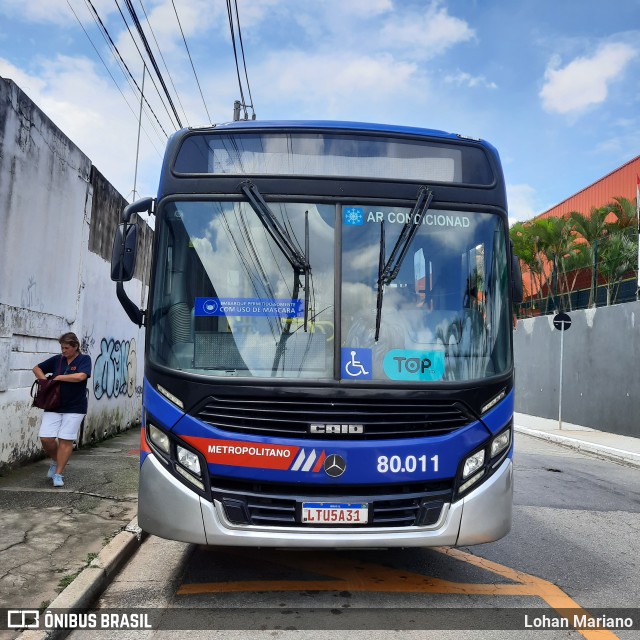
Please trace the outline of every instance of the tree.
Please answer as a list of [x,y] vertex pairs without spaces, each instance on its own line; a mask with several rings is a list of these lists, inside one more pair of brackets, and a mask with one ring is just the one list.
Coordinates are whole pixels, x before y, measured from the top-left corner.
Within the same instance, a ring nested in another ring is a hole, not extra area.
[[[573,249],[564,259],[564,273],[568,302],[568,310],[572,310],[571,293],[574,291],[577,279],[581,271],[590,267],[591,263],[591,258],[589,248],[585,243],[580,243],[574,242]],[[569,282],[570,274],[572,274],[571,284]]]
[[610,235],[602,252],[602,258],[600,270],[606,283],[607,295],[607,305],[614,303],[616,299],[621,280],[626,273],[634,268],[637,255],[637,250],[636,243],[622,231],[618,230]]
[[577,232],[586,242],[589,247],[591,256],[591,271],[592,275],[591,282],[589,302],[588,307],[596,306],[597,277],[598,259],[598,243],[601,243],[606,238],[607,230],[607,226],[605,220],[609,213],[609,207],[604,207],[598,208],[592,207],[588,216],[576,211],[569,213],[569,219]]
[[566,259],[574,250],[574,240],[572,236],[572,227],[566,218],[540,218],[533,222],[532,227],[533,233],[537,236],[540,255],[539,260],[544,259],[551,267],[549,292],[552,292],[556,307],[560,306],[557,301],[558,293],[562,294],[562,290],[568,293],[568,285],[564,263]]
[[622,197],[614,197],[613,202],[609,204],[607,208],[616,216],[617,220],[614,224],[619,230],[624,231],[625,235],[635,236],[637,228],[637,218],[636,205],[629,199]]
[[518,256],[522,265],[526,267],[523,271],[523,279],[528,272],[530,286],[529,291],[532,297],[535,293],[540,293],[540,282],[536,283],[536,279],[539,275],[534,244],[534,240],[530,232],[531,223],[516,222],[509,230],[510,239],[513,243],[513,253]]

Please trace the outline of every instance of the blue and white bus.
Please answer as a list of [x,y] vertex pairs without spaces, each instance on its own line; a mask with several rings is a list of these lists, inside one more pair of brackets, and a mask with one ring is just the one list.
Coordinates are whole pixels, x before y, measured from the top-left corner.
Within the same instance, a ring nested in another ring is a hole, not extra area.
[[[209,545],[301,547],[395,547],[478,544],[500,539],[511,527],[513,476],[513,407],[512,306],[521,294],[519,267],[509,243],[505,184],[497,151],[486,142],[433,130],[347,122],[239,122],[176,132],[168,142],[157,199],[148,198],[126,206],[115,238],[112,271],[120,301],[134,323],[147,326],[138,521],[143,530],[165,538]],[[132,278],[137,231],[131,215],[145,211],[156,215],[148,308],[142,311],[128,297],[122,283]]]

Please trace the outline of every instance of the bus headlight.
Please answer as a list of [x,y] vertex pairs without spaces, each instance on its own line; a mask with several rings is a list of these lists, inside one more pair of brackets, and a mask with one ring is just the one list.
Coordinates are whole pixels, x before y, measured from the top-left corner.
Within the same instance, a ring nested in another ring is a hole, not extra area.
[[509,428],[504,431],[494,438],[491,444],[491,450],[490,457],[493,458],[499,454],[503,451],[510,445],[511,439],[511,429]]
[[466,458],[459,469],[457,479],[458,484],[457,495],[461,496],[475,485],[485,481],[499,466],[505,458],[512,442],[511,430],[512,426],[510,422],[507,427],[490,440],[485,442],[484,447]]
[[196,476],[201,476],[200,462],[196,454],[178,445],[176,447],[178,462],[184,467]]
[[484,465],[485,453],[484,449],[483,449],[468,457],[465,461],[462,474],[462,478],[465,479],[475,472]]
[[458,487],[458,494],[462,494],[481,479],[485,473],[484,463],[485,457],[485,450],[481,449],[466,459],[463,466],[461,479],[465,481]]
[[175,465],[175,469],[182,477],[202,491],[204,491],[204,485],[201,476],[201,469],[199,459],[197,455],[179,445],[176,445],[176,451],[178,464]]
[[147,438],[156,459],[162,463],[167,469],[171,473],[184,483],[191,485],[190,489],[197,488],[200,493],[206,493],[208,485],[207,478],[207,469],[205,460],[198,454],[197,450],[188,449],[180,439],[172,433],[164,430],[151,423],[147,415]]
[[161,430],[154,426],[155,425],[149,424],[149,436],[153,444],[159,449],[163,452],[168,455],[170,454],[170,443],[168,435]]

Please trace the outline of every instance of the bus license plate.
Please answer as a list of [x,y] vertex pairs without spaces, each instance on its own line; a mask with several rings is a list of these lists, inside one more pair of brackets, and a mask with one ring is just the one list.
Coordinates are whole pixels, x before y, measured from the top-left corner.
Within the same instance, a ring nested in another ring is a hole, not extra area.
[[368,521],[368,503],[302,503],[302,522],[312,524],[366,524]]

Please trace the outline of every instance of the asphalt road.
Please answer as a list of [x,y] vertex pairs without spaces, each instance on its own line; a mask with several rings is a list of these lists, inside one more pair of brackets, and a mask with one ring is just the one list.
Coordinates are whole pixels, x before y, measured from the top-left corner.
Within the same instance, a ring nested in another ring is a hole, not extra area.
[[[365,640],[384,638],[551,638],[628,639],[640,637],[640,585],[640,470],[609,462],[519,434],[516,438],[514,527],[509,535],[498,542],[469,548],[347,551],[305,551],[209,548],[149,538],[98,601],[98,612],[134,608],[149,614],[151,625],[160,619],[169,631],[77,631],[70,638],[181,638],[189,628],[189,638],[335,638],[344,635],[339,629],[348,629],[349,637]],[[560,620],[559,610],[577,609],[593,616],[620,614],[632,617],[636,630],[578,631],[571,629],[527,630],[524,625],[541,619]]]

